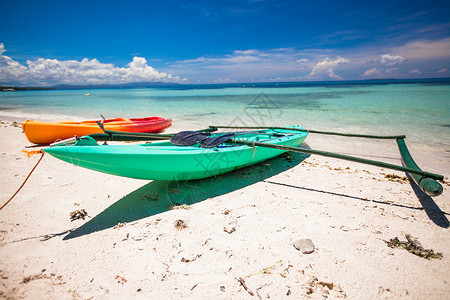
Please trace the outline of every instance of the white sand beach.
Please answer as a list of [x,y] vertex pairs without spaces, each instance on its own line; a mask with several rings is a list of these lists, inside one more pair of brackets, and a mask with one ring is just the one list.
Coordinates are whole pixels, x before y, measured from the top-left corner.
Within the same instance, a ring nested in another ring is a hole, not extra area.
[[[392,174],[404,177],[404,173],[350,162],[320,157],[292,154],[215,178],[181,183],[136,180],[99,173],[64,163],[50,156],[45,156],[21,191],[0,213],[0,298],[9,299],[240,299],[337,299],[446,299],[450,293],[450,237],[449,233],[450,193],[449,184],[444,182],[444,194],[434,198],[429,198],[406,180],[389,180],[385,175]],[[25,148],[30,145],[20,127],[14,127],[10,121],[0,125],[1,206],[14,194],[38,160],[40,153],[29,158],[21,150],[37,150],[41,148]],[[327,150],[400,164],[400,156],[394,142],[317,137],[312,135],[305,141],[311,148]],[[448,180],[450,164],[447,153],[430,153],[415,151],[413,145],[409,145],[417,164],[427,171],[444,174]],[[399,248],[389,248],[386,242],[396,237],[401,241],[406,241],[405,233],[417,238],[423,247],[442,254],[442,259],[426,259]],[[306,255],[292,245],[301,239],[310,239],[315,245],[315,251]],[[84,210],[88,217],[71,221],[71,212]],[[172,132],[189,128],[171,128]]]

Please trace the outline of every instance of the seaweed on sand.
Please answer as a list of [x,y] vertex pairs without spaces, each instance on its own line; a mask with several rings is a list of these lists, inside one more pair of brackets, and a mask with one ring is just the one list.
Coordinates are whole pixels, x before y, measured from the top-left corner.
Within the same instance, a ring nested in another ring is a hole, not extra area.
[[397,248],[404,249],[413,254],[427,259],[435,258],[436,259],[441,259],[443,255],[442,254],[431,249],[424,249],[418,240],[414,238],[411,235],[407,234],[405,236],[407,240],[406,242],[402,241],[399,240],[398,237],[393,238],[388,241],[385,241],[389,247],[393,248]]

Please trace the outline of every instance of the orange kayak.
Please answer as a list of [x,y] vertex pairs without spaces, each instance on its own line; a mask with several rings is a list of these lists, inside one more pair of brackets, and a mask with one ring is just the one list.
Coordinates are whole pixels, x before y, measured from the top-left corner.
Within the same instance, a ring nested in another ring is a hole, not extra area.
[[[58,140],[62,140],[77,136],[82,136],[97,133],[103,133],[102,129],[97,125],[96,120],[77,122],[73,121],[57,122],[46,122],[27,120],[21,124],[24,132],[27,138],[31,143],[40,144],[49,144]],[[148,117],[144,118],[137,118],[127,119],[123,118],[107,119],[103,121],[104,127],[107,130],[129,132],[156,133],[162,132],[172,124],[172,120],[158,117]]]

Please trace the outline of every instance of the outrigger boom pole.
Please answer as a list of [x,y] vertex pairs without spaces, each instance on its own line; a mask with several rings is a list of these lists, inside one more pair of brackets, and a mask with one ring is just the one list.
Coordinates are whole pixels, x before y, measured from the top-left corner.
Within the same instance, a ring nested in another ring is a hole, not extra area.
[[239,140],[232,140],[237,144],[242,144],[250,146],[256,146],[272,148],[283,150],[323,156],[352,161],[365,164],[372,165],[409,173],[418,186],[427,194],[431,196],[437,196],[443,193],[443,186],[435,180],[444,180],[444,176],[442,175],[422,171],[414,161],[405,144],[405,135],[393,136],[368,135],[356,134],[352,134],[311,130],[299,128],[283,127],[252,127],[240,126],[236,127],[230,126],[210,126],[211,129],[225,128],[248,129],[280,129],[300,131],[311,133],[353,137],[381,139],[396,139],[404,166],[400,166],[392,164],[351,156],[329,152],[304,148],[273,145],[265,143],[243,141]]
[[[428,172],[422,171],[414,161],[406,146],[404,139],[405,135],[393,136],[365,135],[359,134],[351,134],[302,129],[303,128],[281,127],[257,127],[209,126],[209,129],[205,129],[198,131],[215,131],[219,128],[254,129],[280,129],[300,131],[311,133],[334,135],[352,137],[356,137],[382,139],[396,139],[404,166],[400,166],[383,162],[330,152],[298,147],[293,147],[257,142],[253,142],[235,139],[230,140],[237,144],[278,149],[280,150],[312,154],[357,162],[409,173],[418,186],[427,194],[431,196],[437,196],[443,193],[443,186],[435,180],[444,180],[444,176]],[[105,133],[101,134],[91,134],[90,136],[98,141],[114,141],[165,140],[169,139],[175,134],[128,133],[130,132],[121,132],[105,130],[100,122],[97,122]],[[78,139],[73,137],[72,139],[61,141],[52,145],[63,145],[73,143]]]

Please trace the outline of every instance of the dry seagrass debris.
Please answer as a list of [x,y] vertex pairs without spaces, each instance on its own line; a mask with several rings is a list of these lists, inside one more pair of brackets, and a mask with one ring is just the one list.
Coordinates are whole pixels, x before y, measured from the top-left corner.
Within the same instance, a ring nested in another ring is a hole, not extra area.
[[335,283],[330,282],[332,283],[321,281],[316,282],[320,285],[327,287],[329,290],[333,290],[334,284]]
[[115,280],[117,280],[117,283],[123,284],[127,282],[127,279],[121,276],[117,275],[115,276]]
[[436,259],[440,259],[443,257],[442,253],[436,252],[431,249],[424,249],[418,240],[407,233],[405,236],[407,240],[406,242],[400,240],[396,237],[387,241],[385,241],[389,247],[394,248],[398,248],[406,250],[411,253],[420,257],[428,259],[434,258]]
[[390,181],[393,182],[401,183],[405,183],[409,182],[409,178],[405,176],[400,176],[393,174],[386,174],[385,177],[386,178]]
[[318,277],[313,276],[305,287],[306,289],[305,291],[306,295],[310,295],[317,292],[321,293],[323,298],[325,299],[329,297],[331,291],[338,294],[334,294],[332,298],[347,298],[346,293],[342,290],[340,286],[332,282],[322,281],[317,278]]
[[73,221],[80,219],[82,219],[84,220],[88,215],[84,208],[80,210],[76,210],[71,212],[70,215],[70,220]]
[[247,286],[243,278],[240,277],[238,280],[238,281],[250,295],[254,296],[255,295]]
[[179,219],[180,220],[176,220],[174,225],[177,230],[182,230],[186,228],[187,228],[187,226],[186,221]]
[[229,234],[234,233],[232,232],[236,231],[236,227],[228,227],[224,226],[224,231],[228,233]]
[[201,257],[202,255],[203,254],[199,254],[197,255],[192,259],[187,259],[183,257],[181,260],[181,262],[186,263],[192,262],[196,260],[196,259]]
[[122,227],[126,225],[124,224],[126,223],[118,222],[118,224],[113,227],[113,229],[117,229]]
[[289,264],[280,274],[281,277],[286,278],[288,273],[289,273],[289,268],[293,267],[293,265]]
[[446,180],[438,181],[441,182],[443,184],[447,185],[445,186],[450,186],[450,181],[448,181],[447,177]]
[[292,158],[290,154],[287,152],[286,152],[281,156],[284,157],[286,161],[291,162],[292,162]]
[[170,205],[169,204],[168,209],[172,210],[179,209],[184,210],[188,210],[192,209],[192,207],[186,204],[180,203],[175,203],[174,205]]
[[66,283],[62,281],[62,275],[57,275],[54,273],[47,274],[45,273],[46,269],[43,269],[40,274],[29,275],[29,276],[23,278],[22,283],[26,284],[27,283],[34,280],[45,279],[49,279],[61,281],[61,283]]
[[[262,285],[256,289],[256,294],[258,295],[259,299],[263,299],[263,297],[259,294],[259,290],[272,284],[273,283],[267,283]],[[269,294],[268,294],[264,297],[266,298],[270,298]]]

